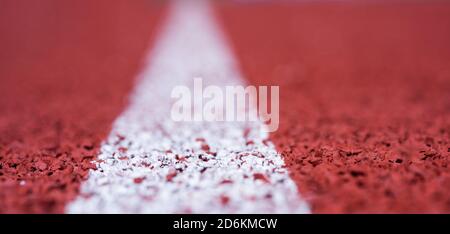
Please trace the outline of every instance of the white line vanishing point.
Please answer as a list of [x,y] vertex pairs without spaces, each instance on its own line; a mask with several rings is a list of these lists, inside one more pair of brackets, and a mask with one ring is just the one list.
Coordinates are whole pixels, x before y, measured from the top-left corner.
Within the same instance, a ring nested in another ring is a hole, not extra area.
[[165,28],[149,56],[149,61],[140,75],[137,85],[131,96],[130,104],[123,114],[118,117],[108,138],[102,144],[96,170],[92,170],[87,181],[82,184],[81,193],[77,199],[67,206],[66,211],[70,213],[309,213],[308,207],[300,198],[295,184],[290,178],[281,158],[267,138],[266,132],[260,130],[265,127],[261,122],[173,122],[170,117],[171,106],[174,101],[170,96],[173,87],[180,85],[191,86],[195,77],[202,77],[204,83],[219,86],[245,84],[235,64],[235,60],[214,20],[214,15],[205,1],[176,1],[173,5]]

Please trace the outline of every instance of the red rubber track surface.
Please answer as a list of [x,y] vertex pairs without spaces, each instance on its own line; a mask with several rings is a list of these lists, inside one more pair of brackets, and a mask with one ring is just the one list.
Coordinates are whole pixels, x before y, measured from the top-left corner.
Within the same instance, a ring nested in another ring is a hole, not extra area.
[[156,25],[162,11],[160,4],[151,4],[147,1],[103,0],[90,1],[86,0],[52,0],[30,1],[2,0],[0,4],[0,193],[0,213],[55,213],[63,212],[65,204],[77,195],[80,183],[86,178],[88,169],[95,166],[89,162],[95,158],[101,142],[106,136],[113,121],[122,109],[136,73],[149,45],[150,38],[154,37]]
[[450,3],[426,1],[422,3],[344,3],[254,4],[241,5],[219,4],[218,11],[238,57],[245,75],[253,85],[280,85],[281,124],[279,130],[270,136],[283,156],[303,196],[310,202],[314,213],[357,212],[450,212],[450,171],[449,166],[450,136]]

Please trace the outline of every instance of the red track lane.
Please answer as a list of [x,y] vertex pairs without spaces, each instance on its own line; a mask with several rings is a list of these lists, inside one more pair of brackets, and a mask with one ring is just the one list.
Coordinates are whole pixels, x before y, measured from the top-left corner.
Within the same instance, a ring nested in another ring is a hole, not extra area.
[[218,7],[224,25],[240,61],[245,75],[251,83],[258,85],[280,85],[281,122],[279,130],[270,136],[282,154],[302,194],[310,203],[314,212],[450,212],[450,171],[449,166],[450,136],[450,3],[424,3],[324,3],[240,5],[222,4]]
[[78,194],[80,182],[85,179],[89,168],[94,166],[89,162],[96,157],[100,143],[108,132],[112,122],[122,109],[136,73],[152,37],[162,10],[162,6],[145,1],[105,0],[87,1],[71,0],[60,1],[56,0],[28,1],[2,0],[0,6],[0,116],[0,213],[46,213],[63,212],[64,205]]

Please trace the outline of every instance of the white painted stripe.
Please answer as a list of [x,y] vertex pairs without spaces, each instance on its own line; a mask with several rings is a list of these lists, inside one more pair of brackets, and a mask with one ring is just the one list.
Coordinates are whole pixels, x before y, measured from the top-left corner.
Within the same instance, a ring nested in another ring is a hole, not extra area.
[[[170,118],[171,105],[174,100],[170,98],[171,89],[177,85],[191,86],[194,77],[203,77],[205,85],[212,84],[220,86],[245,84],[237,68],[233,57],[214,20],[214,16],[206,2],[200,1],[178,1],[173,4],[168,22],[154,49],[150,54],[149,61],[140,76],[138,84],[131,97],[130,107],[114,122],[113,129],[108,138],[102,145],[97,170],[92,170],[88,179],[82,186],[81,195],[66,208],[68,213],[265,213],[309,213],[308,207],[299,197],[295,184],[289,177],[281,158],[270,142],[265,141],[267,134],[261,130],[265,126],[259,122],[173,122]],[[211,154],[201,145],[207,145],[215,155]]]

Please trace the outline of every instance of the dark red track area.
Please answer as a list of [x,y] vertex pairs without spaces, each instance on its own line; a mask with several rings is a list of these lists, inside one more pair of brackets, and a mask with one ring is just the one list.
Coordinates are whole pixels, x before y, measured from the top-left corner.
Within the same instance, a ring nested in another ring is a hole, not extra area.
[[94,1],[64,0],[26,1],[4,0],[0,2],[0,194],[0,213],[46,213],[63,212],[64,205],[76,195],[81,181],[86,178],[88,169],[94,166],[90,162],[97,154],[100,142],[104,139],[113,121],[123,108],[134,77],[145,54],[150,40],[154,35],[157,22],[160,17],[161,6],[144,1],[126,1],[98,0]]
[[450,3],[333,3],[323,4],[307,3],[294,5],[256,4],[241,5],[221,4],[219,10],[224,25],[240,61],[245,75],[251,83],[259,85],[280,85],[281,122],[279,130],[270,137],[282,154],[302,194],[310,203],[314,212],[450,212],[450,171],[449,167],[450,131]]

